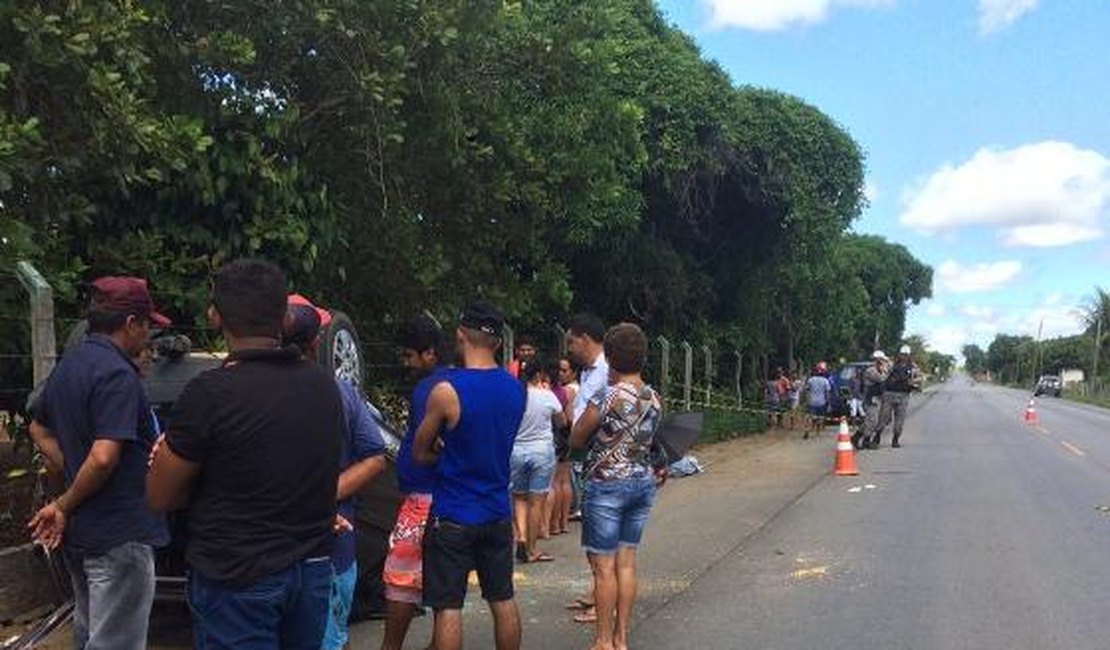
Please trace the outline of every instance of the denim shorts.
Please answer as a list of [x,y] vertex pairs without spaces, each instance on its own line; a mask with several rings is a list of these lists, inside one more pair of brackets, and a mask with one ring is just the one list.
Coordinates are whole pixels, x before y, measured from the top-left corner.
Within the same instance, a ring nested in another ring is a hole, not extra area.
[[612,555],[621,547],[635,548],[639,543],[653,503],[656,489],[654,476],[639,478],[609,481],[588,480],[582,498],[582,547],[589,553],[600,555]]
[[511,474],[510,483],[512,492],[518,494],[525,493],[538,494],[547,492],[550,488],[556,463],[554,447],[550,444],[540,443],[514,446],[510,461]]

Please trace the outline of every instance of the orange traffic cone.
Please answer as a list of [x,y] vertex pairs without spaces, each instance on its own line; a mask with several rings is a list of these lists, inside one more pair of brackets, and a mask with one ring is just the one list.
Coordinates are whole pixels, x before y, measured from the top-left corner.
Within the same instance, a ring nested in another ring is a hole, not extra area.
[[847,418],[841,418],[837,438],[836,454],[834,468],[834,474],[840,476],[854,476],[859,474],[856,465],[854,455],[854,449],[851,441],[847,422]]
[[1036,425],[1038,421],[1038,416],[1035,407],[1034,399],[1032,397],[1029,401],[1024,413],[1024,422],[1029,425]]

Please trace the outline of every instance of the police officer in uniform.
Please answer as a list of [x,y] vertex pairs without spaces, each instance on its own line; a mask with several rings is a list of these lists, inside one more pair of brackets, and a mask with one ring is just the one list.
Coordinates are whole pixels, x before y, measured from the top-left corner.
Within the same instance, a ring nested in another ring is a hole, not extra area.
[[921,373],[912,360],[910,347],[904,344],[899,350],[898,356],[884,379],[880,413],[872,434],[867,444],[868,449],[877,449],[880,445],[882,432],[893,417],[894,421],[892,447],[897,448],[901,446],[900,441],[911,392],[920,389]]

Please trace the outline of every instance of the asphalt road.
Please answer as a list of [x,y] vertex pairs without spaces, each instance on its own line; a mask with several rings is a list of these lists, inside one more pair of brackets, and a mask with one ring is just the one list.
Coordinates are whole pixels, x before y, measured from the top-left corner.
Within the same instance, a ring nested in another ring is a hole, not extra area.
[[1038,425],[1030,426],[1021,421],[1028,393],[971,383],[958,377],[920,401],[907,423],[902,448],[858,453],[860,477],[825,477],[634,629],[632,648],[869,649],[1093,649],[1110,647],[1110,516],[1101,506],[1110,506],[1110,412],[1049,398],[1037,399]]

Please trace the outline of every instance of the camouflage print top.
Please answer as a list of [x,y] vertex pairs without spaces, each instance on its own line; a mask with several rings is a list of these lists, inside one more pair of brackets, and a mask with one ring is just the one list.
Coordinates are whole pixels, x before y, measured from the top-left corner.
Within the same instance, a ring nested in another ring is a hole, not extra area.
[[634,384],[622,382],[605,388],[590,398],[590,402],[599,410],[600,424],[590,441],[586,464],[587,469],[586,476],[589,480],[608,481],[647,477],[652,474],[650,450],[656,432],[662,419],[663,410],[659,395],[650,387],[646,385],[638,389]]

